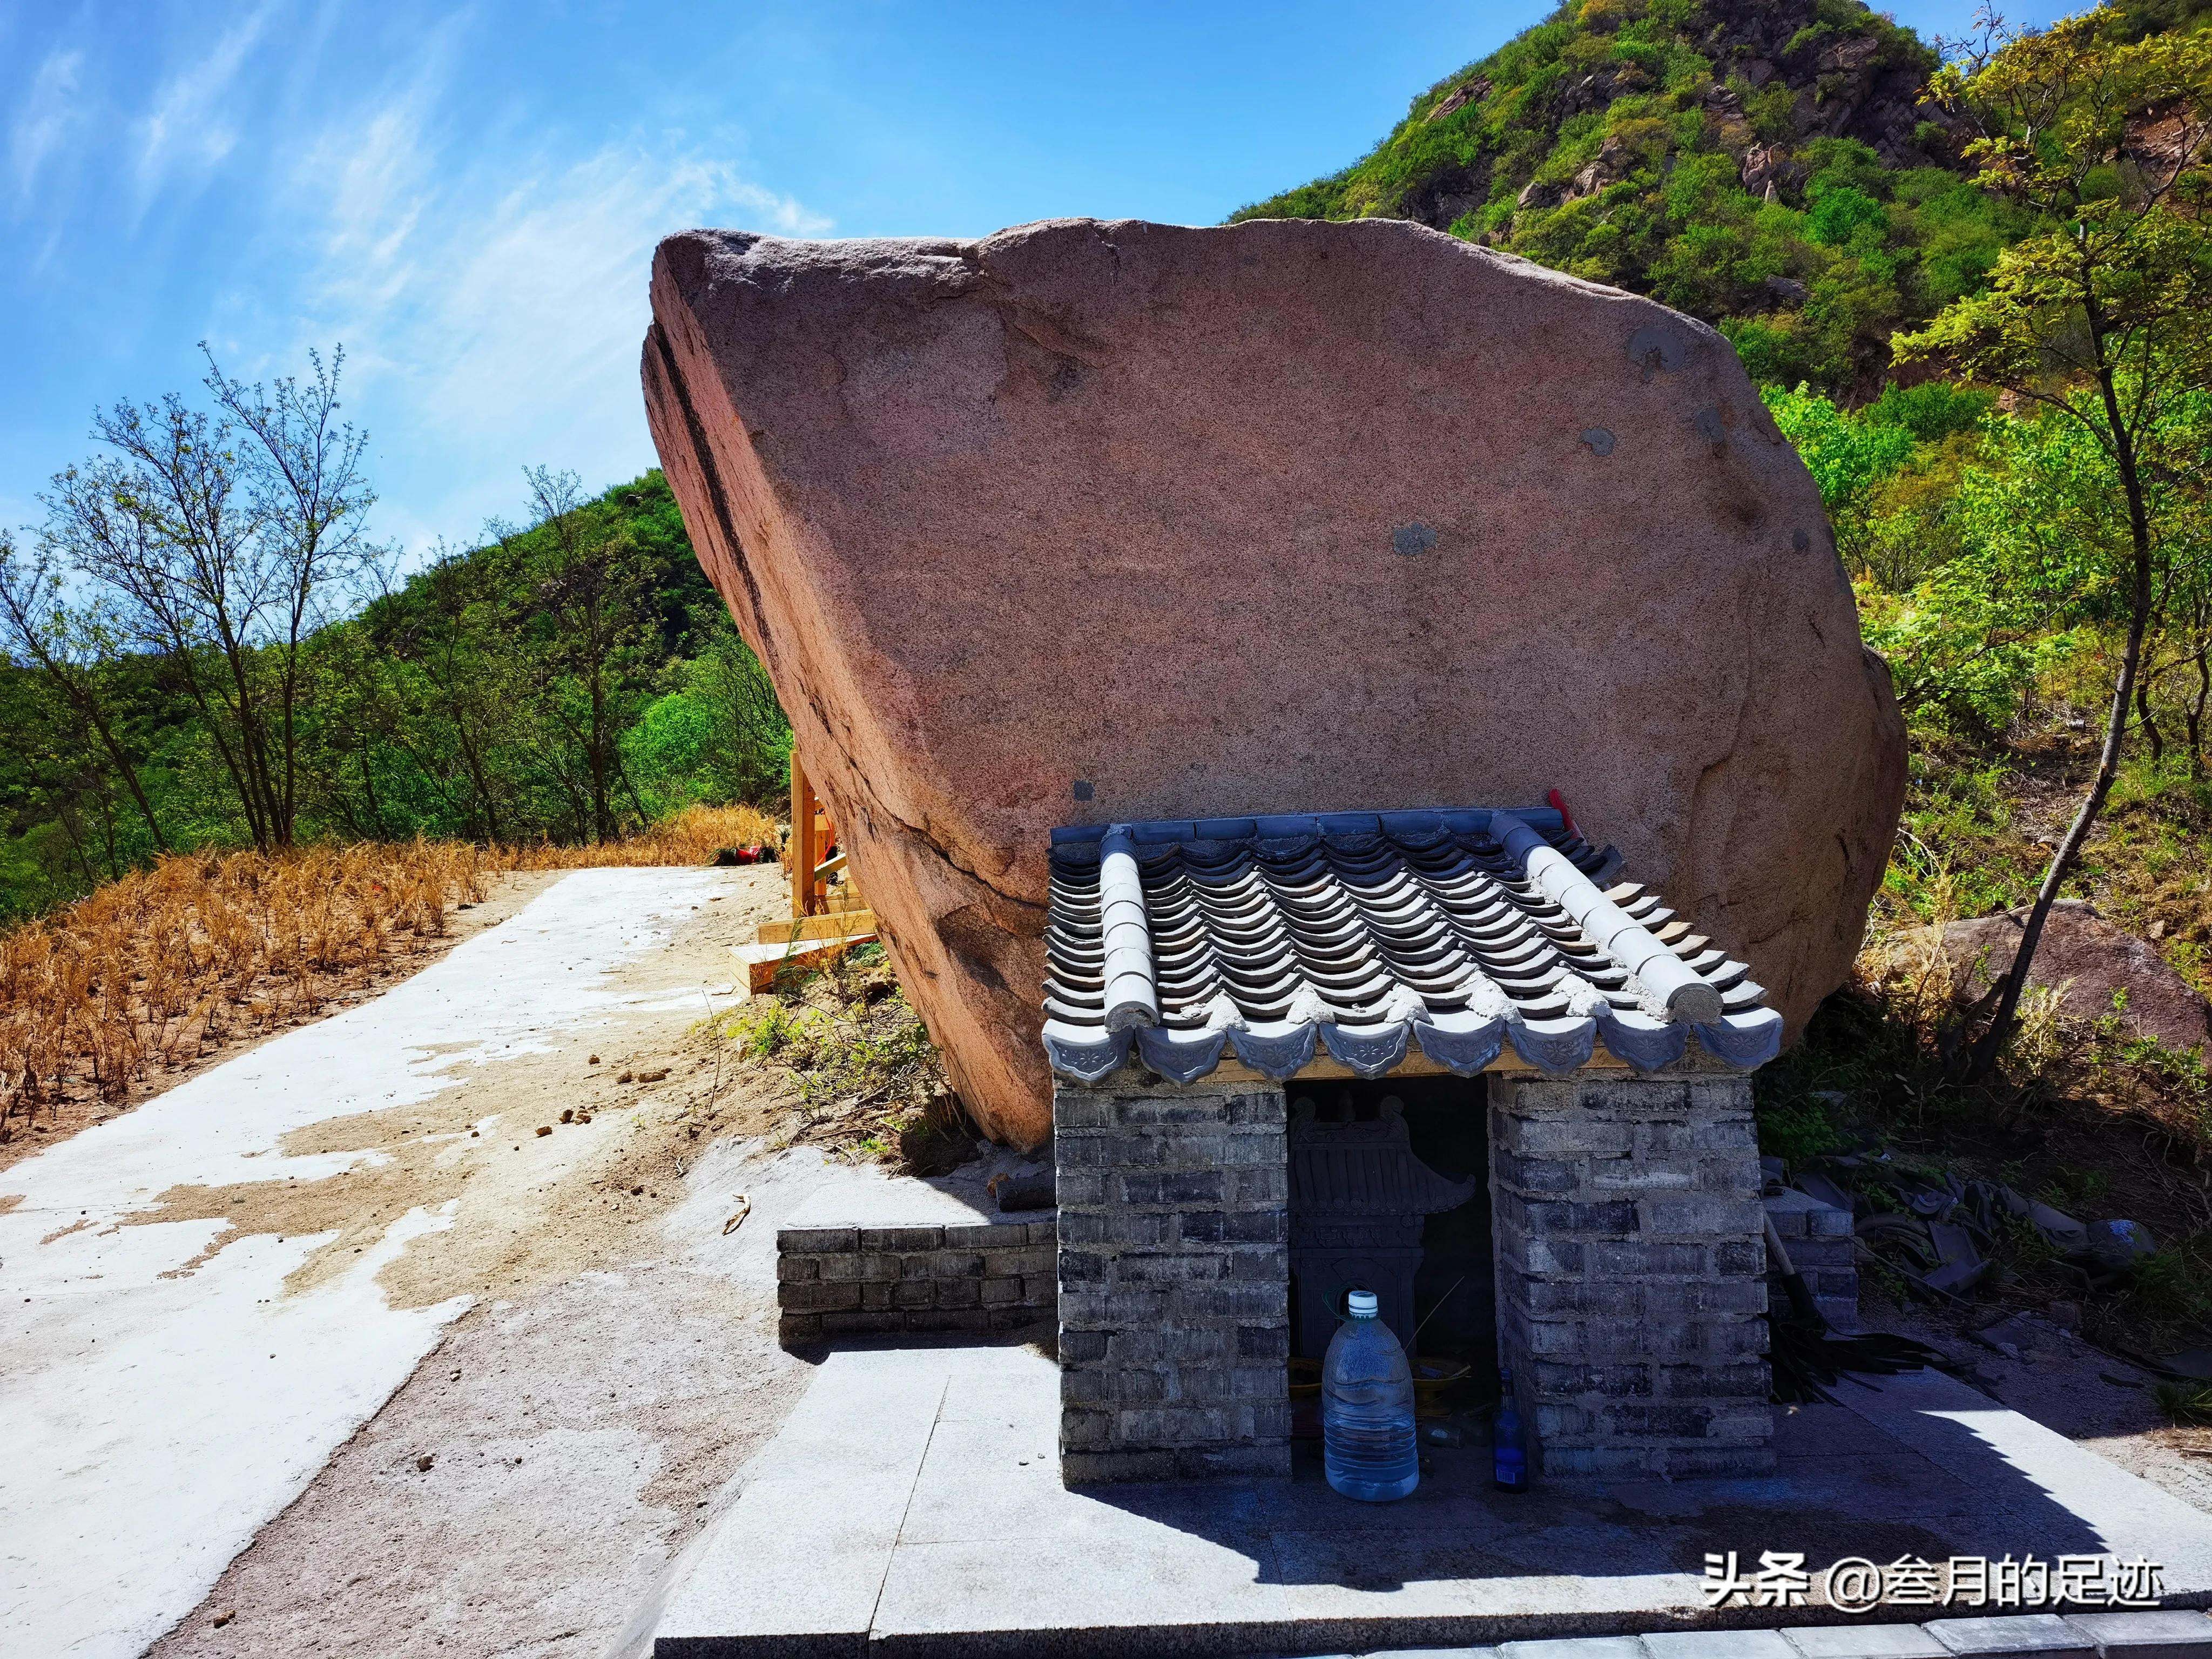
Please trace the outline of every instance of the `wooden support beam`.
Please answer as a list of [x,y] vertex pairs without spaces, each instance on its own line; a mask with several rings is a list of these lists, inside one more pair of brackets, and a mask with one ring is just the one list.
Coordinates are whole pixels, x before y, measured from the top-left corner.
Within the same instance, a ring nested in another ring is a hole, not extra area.
[[796,939],[810,940],[875,932],[878,927],[873,911],[867,908],[763,923],[758,930],[757,939],[763,944],[782,944]]
[[745,969],[750,994],[757,994],[774,990],[778,973],[789,969],[825,968],[856,945],[875,940],[872,934],[830,937],[726,947]]
[[820,857],[814,834],[815,819],[814,798],[795,744],[791,753],[790,781],[792,843],[789,848],[792,916],[802,919],[809,915],[812,872]]

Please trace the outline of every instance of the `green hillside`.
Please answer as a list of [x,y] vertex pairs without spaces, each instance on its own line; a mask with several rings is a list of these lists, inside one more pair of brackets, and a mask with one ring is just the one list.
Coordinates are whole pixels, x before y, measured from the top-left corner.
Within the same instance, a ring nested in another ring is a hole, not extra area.
[[1342,172],[1242,210],[1234,218],[1401,216],[1586,277],[1650,295],[1723,328],[1756,378],[1863,398],[1880,390],[1893,331],[1918,325],[1984,280],[2000,251],[2029,228],[2019,213],[1972,186],[1951,118],[1921,102],[1937,55],[1915,35],[1852,0],[1570,0],[1553,18],[1416,97],[1405,120],[1369,155]]

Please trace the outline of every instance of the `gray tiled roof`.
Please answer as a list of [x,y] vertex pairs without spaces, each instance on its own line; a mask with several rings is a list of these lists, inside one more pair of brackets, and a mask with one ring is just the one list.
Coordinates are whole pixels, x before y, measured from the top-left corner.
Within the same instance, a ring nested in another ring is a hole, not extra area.
[[1523,1062],[1556,1074],[1589,1063],[1596,1044],[1641,1070],[1680,1060],[1692,1038],[1723,1066],[1749,1070],[1778,1052],[1783,1023],[1741,962],[1730,960],[1635,883],[1617,883],[1618,854],[1593,850],[1552,810],[1472,809],[1074,826],[1053,832],[1043,1040],[1056,1073],[1094,1083],[1132,1057],[1175,1081],[1210,1073],[1226,1053],[1267,1075],[1287,1078],[1325,1050],[1361,1076],[1381,1076],[1403,1063],[1411,1045],[1456,1073],[1473,1076],[1497,1059],[1508,1042]]

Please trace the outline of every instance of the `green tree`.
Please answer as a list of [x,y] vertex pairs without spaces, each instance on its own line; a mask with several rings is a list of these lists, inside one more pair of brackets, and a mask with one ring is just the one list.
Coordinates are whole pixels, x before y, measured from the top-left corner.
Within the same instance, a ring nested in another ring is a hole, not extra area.
[[720,799],[767,805],[787,794],[792,732],[763,665],[726,619],[712,634],[707,650],[690,665],[687,677],[688,695],[702,702],[709,714],[702,757]]
[[143,405],[123,400],[94,419],[102,453],[56,477],[46,496],[42,548],[82,576],[140,647],[160,654],[176,670],[232,782],[251,838],[263,849],[292,844],[298,815],[302,653],[331,590],[354,573],[368,553],[361,523],[374,498],[361,471],[367,435],[337,420],[342,352],[325,362],[312,352],[310,379],[247,386],[224,375],[210,356],[206,380],[216,410],[195,410],[173,393]]
[[1793,392],[1770,387],[1761,394],[1776,422],[1812,471],[1835,531],[1839,556],[1854,575],[1869,574],[1874,538],[1872,526],[1880,485],[1911,459],[1916,442],[1913,434],[1902,426],[1871,423],[1856,418],[1802,382]]
[[309,635],[327,616],[325,597],[357,574],[376,550],[365,538],[365,516],[376,500],[362,466],[368,434],[337,419],[343,348],[335,347],[327,366],[318,352],[309,350],[310,375],[304,383],[290,376],[250,386],[224,374],[203,341],[210,370],[204,383],[240,434],[255,532],[258,616],[250,631],[270,682],[269,728],[253,750],[266,775],[258,779],[275,844],[290,845],[297,817],[303,656]]
[[2130,550],[2125,516],[2108,456],[2079,426],[2051,417],[1993,422],[1976,461],[1960,473],[1944,507],[1957,544],[1950,557],[1924,574],[1895,607],[1872,607],[1866,621],[1866,637],[1892,663],[1899,703],[1908,713],[1932,707],[1988,730],[2002,730],[2042,668],[2073,647],[2075,630],[2124,617]]
[[2112,39],[2104,17],[2094,12],[2036,32],[2006,36],[1992,21],[1981,42],[1938,74],[1930,94],[1977,135],[1967,147],[1985,191],[2025,206],[2046,228],[2001,255],[1985,290],[1953,303],[1925,329],[1895,339],[1899,361],[1938,361],[1967,380],[2000,389],[2079,428],[2108,459],[2124,502],[2127,532],[2122,649],[2098,765],[2082,803],[2046,868],[1990,1026],[1972,1054],[1972,1075],[1987,1077],[2011,1036],[2024,983],[2051,908],[2095,823],[2118,773],[2160,581],[2160,532],[2153,519],[2147,438],[2212,368],[2212,256],[2197,215],[2212,189],[2204,149],[2212,129],[2212,44],[2199,35],[2158,35],[2132,44]]
[[[503,571],[489,562],[440,548],[440,556],[410,584],[414,604],[394,612],[395,624],[378,630],[389,643],[397,671],[391,675],[395,705],[385,728],[424,778],[435,782],[441,769],[458,769],[465,799],[460,816],[471,832],[494,842],[511,839],[519,830],[511,800],[520,785],[508,763],[513,748],[526,734],[532,692]],[[450,752],[451,766],[443,768],[430,751],[435,747]]]
[[43,551],[24,561],[8,532],[0,531],[0,642],[17,661],[37,667],[54,692],[97,740],[128,792],[157,851],[169,850],[161,823],[139,775],[138,764],[121,738],[119,721],[110,707],[102,683],[104,667],[118,654],[117,629],[97,601],[81,607],[68,603],[63,574]]
[[604,844],[618,835],[618,785],[641,818],[650,816],[623,769],[619,734],[637,710],[640,671],[645,665],[641,604],[646,571],[629,528],[600,505],[585,501],[576,475],[539,467],[526,471],[543,546],[536,600],[550,629],[545,651],[547,707],[565,732],[580,769],[565,774],[564,781],[578,799],[580,831]]

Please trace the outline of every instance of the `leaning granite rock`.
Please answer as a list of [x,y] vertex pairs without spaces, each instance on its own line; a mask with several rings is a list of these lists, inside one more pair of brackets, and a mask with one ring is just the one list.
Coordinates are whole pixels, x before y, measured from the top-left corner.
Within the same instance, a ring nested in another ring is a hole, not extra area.
[[1020,227],[983,240],[804,242],[706,230],[671,237],[657,253],[643,374],[652,428],[702,561],[772,676],[909,989],[983,1127],[1024,1146],[1049,1131],[1048,1082],[1038,1040],[1048,831],[1054,824],[1223,814],[1537,804],[1559,788],[1586,830],[1752,969],[1794,1026],[1848,970],[1902,802],[1905,743],[1884,666],[1867,652],[1814,485],[1718,334],[1662,307],[1399,222],[1260,222],[1212,229],[1073,220]]

